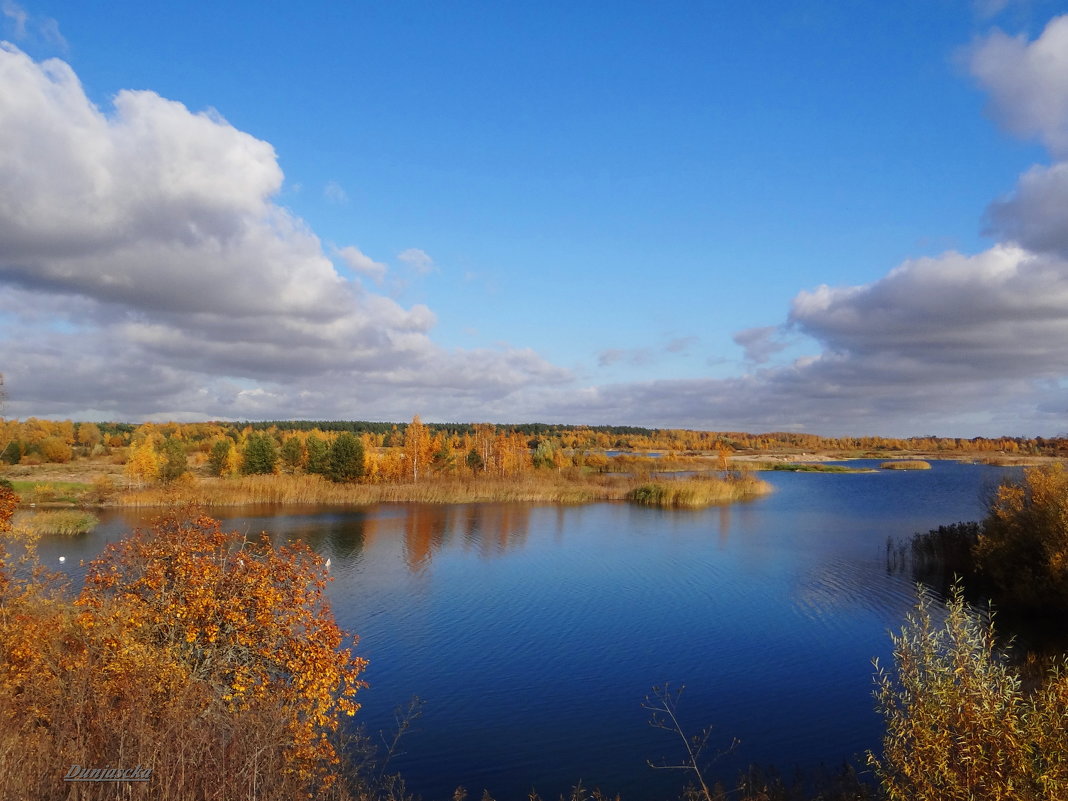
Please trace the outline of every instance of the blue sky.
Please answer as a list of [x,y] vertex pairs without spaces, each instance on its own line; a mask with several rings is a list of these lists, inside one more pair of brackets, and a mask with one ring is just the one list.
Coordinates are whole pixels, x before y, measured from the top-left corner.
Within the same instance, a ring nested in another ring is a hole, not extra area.
[[1068,263],[1062,235],[1068,184],[1058,168],[1068,148],[1068,7],[1052,2],[937,0],[889,3],[303,3],[107,4],[3,1],[0,139],[0,348],[12,415],[113,419],[311,417],[572,422],[851,434],[1054,434],[1068,431]]

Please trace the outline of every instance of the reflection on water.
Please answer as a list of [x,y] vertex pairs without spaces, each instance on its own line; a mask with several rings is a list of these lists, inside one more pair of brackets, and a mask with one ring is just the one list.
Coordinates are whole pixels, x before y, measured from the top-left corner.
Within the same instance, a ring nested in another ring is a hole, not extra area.
[[[392,708],[418,693],[428,706],[397,763],[414,790],[429,799],[448,798],[459,783],[478,796],[485,787],[501,798],[522,797],[533,787],[550,798],[579,780],[631,798],[678,797],[678,776],[649,770],[647,760],[674,756],[674,744],[647,726],[640,704],[652,685],[668,681],[689,686],[681,711],[693,732],[712,723],[721,746],[737,736],[743,743],[719,767],[728,776],[749,762],[810,766],[832,764],[879,743],[881,724],[872,710],[871,657],[889,658],[888,629],[897,629],[915,600],[910,578],[886,571],[886,539],[977,516],[983,489],[1003,473],[992,468],[937,462],[932,471],[861,474],[768,474],[777,492],[748,504],[679,512],[608,503],[569,507],[519,504],[385,505],[364,508],[248,509],[224,511],[225,525],[252,533],[265,530],[278,541],[302,539],[331,561],[330,599],[342,625],[360,634],[359,652],[370,660],[360,717],[373,731],[392,725]],[[53,565],[63,552],[69,571],[138,521],[134,513],[113,513],[91,537],[46,540],[41,552]]]

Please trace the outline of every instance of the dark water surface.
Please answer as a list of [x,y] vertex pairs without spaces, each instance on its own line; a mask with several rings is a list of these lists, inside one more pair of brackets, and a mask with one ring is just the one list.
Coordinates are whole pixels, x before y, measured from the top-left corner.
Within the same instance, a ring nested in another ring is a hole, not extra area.
[[[523,504],[387,505],[350,509],[223,512],[228,527],[305,539],[332,562],[330,596],[341,625],[360,634],[359,653],[370,660],[360,717],[373,732],[392,725],[392,709],[416,694],[426,701],[425,711],[393,765],[425,799],[446,799],[462,783],[475,798],[487,787],[498,799],[523,798],[532,787],[551,799],[579,780],[629,799],[676,798],[685,776],[649,768],[647,760],[680,759],[680,744],[649,725],[641,703],[655,683],[686,684],[681,708],[684,724],[694,732],[711,723],[713,746],[741,742],[714,772],[729,780],[748,763],[774,763],[784,770],[831,766],[880,743],[881,722],[872,709],[872,657],[889,658],[888,630],[899,628],[916,599],[910,577],[887,570],[886,541],[943,524],[981,516],[982,494],[1006,473],[1005,469],[936,461],[931,471],[884,471],[868,474],[764,473],[777,491],[752,503],[697,511],[664,511],[611,502],[569,508]],[[88,537],[47,541],[41,552],[52,564],[65,553],[69,570],[136,523],[137,514],[115,512]]]

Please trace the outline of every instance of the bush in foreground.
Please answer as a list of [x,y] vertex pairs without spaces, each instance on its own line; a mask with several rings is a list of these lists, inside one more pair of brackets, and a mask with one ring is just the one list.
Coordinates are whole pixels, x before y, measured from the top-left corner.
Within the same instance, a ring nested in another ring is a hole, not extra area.
[[917,610],[899,634],[893,637],[895,670],[877,672],[877,701],[887,723],[882,756],[868,755],[887,801],[1059,801],[1068,798],[1068,675],[1056,672],[1033,694],[1024,693],[1020,676],[998,653],[992,623],[968,609],[959,586],[950,598],[945,623],[935,623],[931,602],[922,596]]
[[[346,799],[353,796],[342,778],[341,721],[354,712],[364,661],[354,656],[323,600],[324,576],[319,559],[303,545],[274,548],[267,539],[248,544],[240,534],[222,532],[216,520],[169,518],[110,547],[91,567],[84,590],[72,604],[60,588],[4,553],[0,566],[0,715],[0,796],[6,799],[115,798],[115,785],[64,783],[63,778],[72,765],[94,768],[142,766],[152,772],[148,783],[120,785],[126,797],[159,799],[302,798]],[[13,507],[0,489],[0,527],[8,527]]]

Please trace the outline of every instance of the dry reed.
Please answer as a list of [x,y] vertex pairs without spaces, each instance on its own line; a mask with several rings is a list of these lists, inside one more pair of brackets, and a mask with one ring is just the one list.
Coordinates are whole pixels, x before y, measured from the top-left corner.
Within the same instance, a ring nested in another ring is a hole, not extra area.
[[725,479],[700,477],[671,481],[644,483],[628,492],[627,499],[639,504],[664,508],[697,508],[743,500],[770,492],[770,484],[747,475]]
[[928,470],[932,467],[929,462],[921,460],[893,460],[891,461],[882,462],[879,466],[881,469],[896,470]]
[[23,528],[36,535],[66,535],[71,536],[88,533],[99,523],[99,519],[93,514],[86,511],[74,509],[38,511],[18,514],[14,520],[16,528]]
[[[576,470],[532,473],[514,477],[440,478],[417,483],[335,484],[316,475],[265,475],[203,480],[180,486],[156,486],[128,491],[115,499],[119,505],[141,507],[195,505],[208,508],[259,504],[296,505],[362,505],[385,502],[459,503],[472,502],[531,502],[571,504],[613,500],[630,500],[633,492],[648,481],[632,476],[580,472]],[[727,502],[766,493],[771,487],[764,482],[748,476],[727,481],[719,479],[667,480],[659,483],[678,486],[685,496],[694,498],[692,502],[674,504],[691,506]]]

